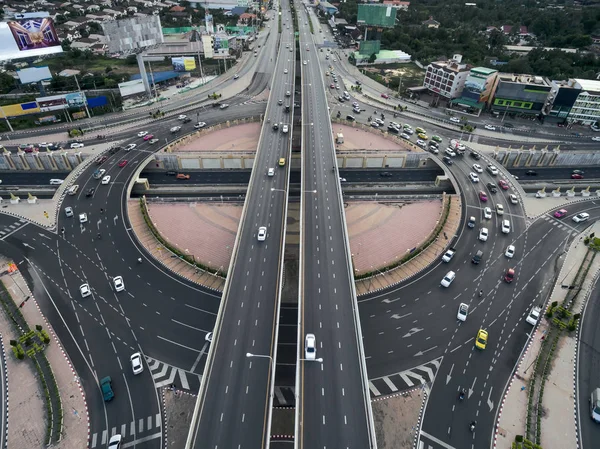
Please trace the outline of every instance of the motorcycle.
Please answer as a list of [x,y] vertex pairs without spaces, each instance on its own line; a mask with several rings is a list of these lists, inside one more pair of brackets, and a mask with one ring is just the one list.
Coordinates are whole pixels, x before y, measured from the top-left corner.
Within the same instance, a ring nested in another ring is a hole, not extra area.
[[471,432],[474,432],[476,424],[476,422],[474,421],[472,422],[471,422],[469,427]]
[[466,393],[464,389],[462,389],[459,393],[459,399],[460,401],[464,400],[465,394]]
[[373,121],[372,120],[372,116],[369,116],[368,119],[369,122]]

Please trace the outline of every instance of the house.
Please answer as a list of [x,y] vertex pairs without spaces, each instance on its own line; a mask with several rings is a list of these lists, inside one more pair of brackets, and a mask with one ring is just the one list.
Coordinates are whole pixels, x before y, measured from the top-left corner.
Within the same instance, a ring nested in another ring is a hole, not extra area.
[[100,10],[100,6],[95,4],[91,4],[93,5],[90,5],[86,8],[87,12],[96,12]]
[[74,30],[90,22],[92,22],[93,21],[86,17],[73,17],[63,24],[63,28],[64,27],[68,30]]
[[255,20],[257,16],[255,14],[249,13],[243,13],[239,16],[238,25],[238,26],[243,25],[250,24]]
[[182,6],[174,6],[169,9],[170,12],[179,12],[177,13],[185,12],[186,8]]
[[[512,33],[514,27],[510,25],[503,25],[499,28],[503,33],[507,35]],[[520,36],[525,36],[529,35],[528,30],[526,26],[520,26],[517,33]]]
[[405,1],[393,0],[384,0],[383,5],[393,7],[399,10],[402,10],[407,11],[410,5],[410,2]]
[[89,49],[90,50],[94,53],[100,55],[105,55],[107,50],[107,45],[103,43],[98,43],[91,45]]
[[432,16],[430,16],[429,19],[423,22],[422,21],[422,25],[427,27],[428,28],[435,28],[435,29],[439,28],[440,24],[441,23],[435,20],[434,20]]

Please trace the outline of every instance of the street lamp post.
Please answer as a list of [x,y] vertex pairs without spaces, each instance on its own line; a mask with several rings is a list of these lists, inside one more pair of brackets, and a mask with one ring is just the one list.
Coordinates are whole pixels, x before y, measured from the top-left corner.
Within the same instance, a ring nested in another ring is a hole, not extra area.
[[312,359],[300,358],[299,361],[303,361],[314,362],[323,363],[323,359],[321,358]]

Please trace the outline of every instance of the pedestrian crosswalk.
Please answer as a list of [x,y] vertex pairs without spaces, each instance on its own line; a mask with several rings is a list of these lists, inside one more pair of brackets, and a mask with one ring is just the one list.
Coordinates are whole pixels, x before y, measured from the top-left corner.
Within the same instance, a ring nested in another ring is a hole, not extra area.
[[417,387],[421,385],[433,382],[433,381],[441,363],[442,357],[416,367],[400,372],[378,378],[370,379],[369,386],[372,398],[384,396]]
[[[28,221],[24,219],[18,219],[14,218],[14,222],[9,224],[1,223],[0,226],[0,240],[2,240],[10,235],[16,231],[17,231],[28,224]],[[10,220],[11,217],[5,216],[6,219]]]
[[174,385],[179,390],[186,390],[195,394],[199,391],[200,383],[200,376],[198,375],[170,365],[150,357],[145,357],[156,388],[166,387]]
[[578,235],[579,231],[571,226],[571,224],[576,225],[570,221],[562,221],[553,217],[552,213],[545,214],[542,218],[547,221],[554,225],[558,228],[572,234],[574,236]]
[[[120,434],[126,440],[133,441],[145,437],[144,440],[161,437],[161,413],[142,418],[107,429],[101,432],[96,432],[91,435],[91,442],[89,447],[92,449],[97,448],[105,448],[110,438],[116,434]],[[151,434],[148,432],[154,432]]]

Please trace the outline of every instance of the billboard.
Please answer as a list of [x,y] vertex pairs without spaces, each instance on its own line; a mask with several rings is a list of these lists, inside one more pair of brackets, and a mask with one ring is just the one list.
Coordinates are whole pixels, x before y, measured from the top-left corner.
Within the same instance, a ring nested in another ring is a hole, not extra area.
[[144,93],[145,91],[144,85],[142,79],[138,79],[136,80],[130,81],[118,84],[119,90],[122,97],[124,97],[135,94]]
[[36,98],[36,100],[41,112],[46,112],[74,107],[81,107],[85,106],[85,94],[78,92],[73,93],[44,97]]
[[47,17],[40,17],[36,18],[26,19],[6,22],[0,22],[0,60],[17,59],[59,53],[63,51],[51,18]]
[[485,90],[486,86],[487,77],[485,78],[470,73],[465,82],[464,88],[462,94],[463,97],[472,99],[476,101],[480,101],[481,95]]
[[376,27],[394,27],[396,20],[396,8],[391,6],[367,4],[359,4],[358,7],[357,20],[357,24]]
[[130,52],[157,45],[164,42],[160,19],[158,16],[151,15],[149,16],[143,16],[108,22],[103,22],[101,25],[107,40],[108,52],[113,53]]
[[36,83],[40,81],[53,79],[48,66],[45,67],[38,67],[26,68],[21,70],[17,70],[17,74],[22,84]]
[[196,69],[196,63],[194,57],[172,57],[172,64],[175,71],[190,71]]
[[359,54],[363,55],[370,56],[373,54],[378,54],[380,50],[381,45],[380,41],[375,40],[373,41],[360,41],[359,48]]
[[3,117],[16,117],[40,112],[40,109],[36,101],[27,103],[8,105],[1,106],[2,114]]

